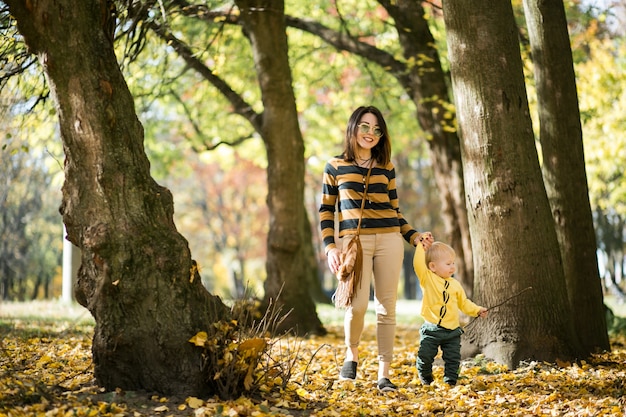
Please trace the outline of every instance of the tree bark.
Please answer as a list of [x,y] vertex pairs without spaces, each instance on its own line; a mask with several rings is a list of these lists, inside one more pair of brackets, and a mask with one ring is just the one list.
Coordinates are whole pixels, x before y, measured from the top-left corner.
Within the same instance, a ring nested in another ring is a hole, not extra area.
[[308,291],[307,278],[307,249],[303,242],[305,236],[311,236],[303,229],[309,226],[305,218],[304,195],[304,144],[299,127],[290,67],[288,59],[288,49],[283,1],[271,0],[235,0],[240,12],[243,30],[251,42],[263,103],[261,134],[266,146],[268,166],[268,204],[270,219],[268,238],[267,277],[265,284],[265,305],[276,304],[286,316],[277,330],[292,331],[298,334],[324,334],[325,330],[316,314],[315,306]]
[[92,349],[96,380],[107,389],[144,390],[191,395],[208,395],[202,352],[187,341],[199,331],[205,330],[218,319],[227,317],[227,310],[218,298],[210,295],[202,285],[186,241],[177,231],[173,221],[173,203],[171,193],[151,179],[149,162],[143,148],[143,129],[135,114],[133,101],[118,66],[112,45],[111,16],[107,1],[40,0],[36,2],[9,0],[9,7],[30,50],[37,55],[44,68],[56,101],[65,156],[65,179],[61,212],[67,231],[67,238],[82,250],[82,262],[79,270],[76,292],[77,300],[89,309],[96,323]]
[[576,329],[580,342],[590,353],[610,349],[596,251],[597,246],[589,197],[583,147],[582,132],[572,55],[563,0],[538,1],[534,0],[524,0],[524,8],[532,51],[538,100],[543,177],[556,227],[566,281],[570,306],[576,323]]
[[[493,310],[486,320],[478,320],[464,340],[464,352],[481,349],[487,356],[514,369],[523,360],[541,360],[550,361],[580,358],[584,353],[575,335],[555,228],[541,174],[528,107],[515,21],[510,3],[499,0],[487,0],[479,3],[469,0],[452,0],[443,3],[454,93],[462,142],[461,146],[469,220],[476,272],[475,301],[488,308],[510,298],[508,302]],[[533,290],[520,293],[530,286]]]

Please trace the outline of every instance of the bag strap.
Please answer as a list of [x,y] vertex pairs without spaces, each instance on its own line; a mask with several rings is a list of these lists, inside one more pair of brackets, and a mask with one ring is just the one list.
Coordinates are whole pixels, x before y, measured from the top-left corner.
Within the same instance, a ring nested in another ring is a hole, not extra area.
[[369,167],[365,182],[364,189],[361,206],[360,216],[357,228],[356,236],[360,235],[360,230],[362,221],[364,208],[368,189],[369,181],[370,176],[373,165],[373,161]]

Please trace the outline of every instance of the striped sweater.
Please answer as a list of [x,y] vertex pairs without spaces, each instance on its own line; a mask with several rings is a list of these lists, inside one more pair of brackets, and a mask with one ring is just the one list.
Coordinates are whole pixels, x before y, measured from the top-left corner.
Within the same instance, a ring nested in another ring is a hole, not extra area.
[[[339,237],[356,233],[358,224],[364,187],[368,169],[357,166],[351,162],[347,162],[341,157],[334,157],[328,161],[324,169],[321,205],[319,210],[321,231],[326,253],[336,247],[335,240],[335,212],[338,212]],[[364,207],[360,234],[373,234],[400,232],[406,241],[412,244],[418,232],[409,225],[400,212],[396,187],[395,167],[391,161],[385,167],[375,166],[371,172],[365,206]]]

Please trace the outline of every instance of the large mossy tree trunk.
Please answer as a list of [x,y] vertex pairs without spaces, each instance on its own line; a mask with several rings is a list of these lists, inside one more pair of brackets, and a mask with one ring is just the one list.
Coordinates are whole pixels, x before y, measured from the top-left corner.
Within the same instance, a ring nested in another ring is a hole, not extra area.
[[311,254],[303,242],[311,234],[303,229],[311,226],[305,217],[304,196],[304,143],[299,127],[291,74],[288,58],[288,49],[283,1],[273,0],[235,0],[240,12],[243,29],[251,42],[263,104],[261,135],[266,146],[268,166],[268,202],[270,221],[268,236],[267,277],[265,284],[265,305],[276,304],[286,316],[277,330],[292,331],[298,334],[321,334],[326,333],[316,313],[315,305],[309,291],[308,279],[312,271],[306,266]]
[[590,353],[610,349],[607,331],[601,281],[599,275],[596,251],[597,246],[589,197],[583,147],[582,131],[571,48],[565,11],[562,0],[543,1],[524,0],[524,8],[532,51],[539,109],[540,136],[543,176],[555,223],[560,246],[570,305],[575,322],[579,340]]
[[56,101],[65,156],[65,179],[61,211],[67,230],[67,238],[83,250],[76,291],[77,300],[89,309],[96,323],[92,349],[96,380],[107,389],[145,390],[192,395],[208,394],[201,350],[187,342],[194,334],[227,315],[228,311],[219,299],[210,295],[202,285],[186,241],[177,231],[173,221],[173,203],[171,193],[151,179],[149,162],[143,149],[143,129],[135,113],[133,101],[117,63],[111,40],[110,11],[106,0],[41,0],[36,2],[9,0],[9,7],[30,50],[37,55],[44,68]]
[[[585,353],[575,335],[573,318],[569,306],[559,247],[549,203],[543,183],[529,112],[516,27],[511,4],[500,0],[477,2],[470,0],[450,0],[443,3],[451,71],[461,137],[461,149],[476,273],[475,286],[475,301],[487,307],[496,305],[510,297],[509,301],[492,311],[487,319],[478,320],[464,339],[465,353],[477,348],[488,356],[514,369],[523,360],[540,360],[550,361],[580,358]],[[522,293],[528,286],[533,289]]]

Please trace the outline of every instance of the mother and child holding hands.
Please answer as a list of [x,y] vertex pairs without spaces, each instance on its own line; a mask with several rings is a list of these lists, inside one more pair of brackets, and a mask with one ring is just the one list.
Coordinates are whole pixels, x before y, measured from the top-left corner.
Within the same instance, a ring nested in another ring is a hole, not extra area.
[[[404,257],[404,240],[415,247],[414,266],[423,294],[421,314],[425,321],[420,330],[420,345],[416,362],[419,377],[423,384],[433,383],[432,364],[440,346],[442,350],[445,366],[444,381],[450,385],[456,384],[461,360],[460,345],[462,330],[459,320],[459,310],[470,316],[486,317],[487,309],[477,305],[468,299],[460,283],[451,277],[455,271],[455,253],[451,247],[440,242],[435,242],[431,232],[419,232],[412,228],[401,214],[397,192],[395,168],[391,160],[391,144],[386,122],[380,110],[373,106],[360,106],[351,114],[347,125],[342,154],[328,160],[324,170],[320,214],[320,225],[330,272],[336,273],[340,266],[341,243],[359,231],[362,250],[362,277],[350,305],[345,312],[344,323],[346,354],[339,378],[343,380],[356,380],[359,358],[359,345],[370,295],[370,287],[373,282],[379,366],[377,388],[381,391],[394,391],[398,388],[390,379],[390,366],[393,356],[396,322],[397,291]],[[336,242],[335,214],[338,218],[338,242]],[[367,196],[363,206],[362,201],[365,192]]]

